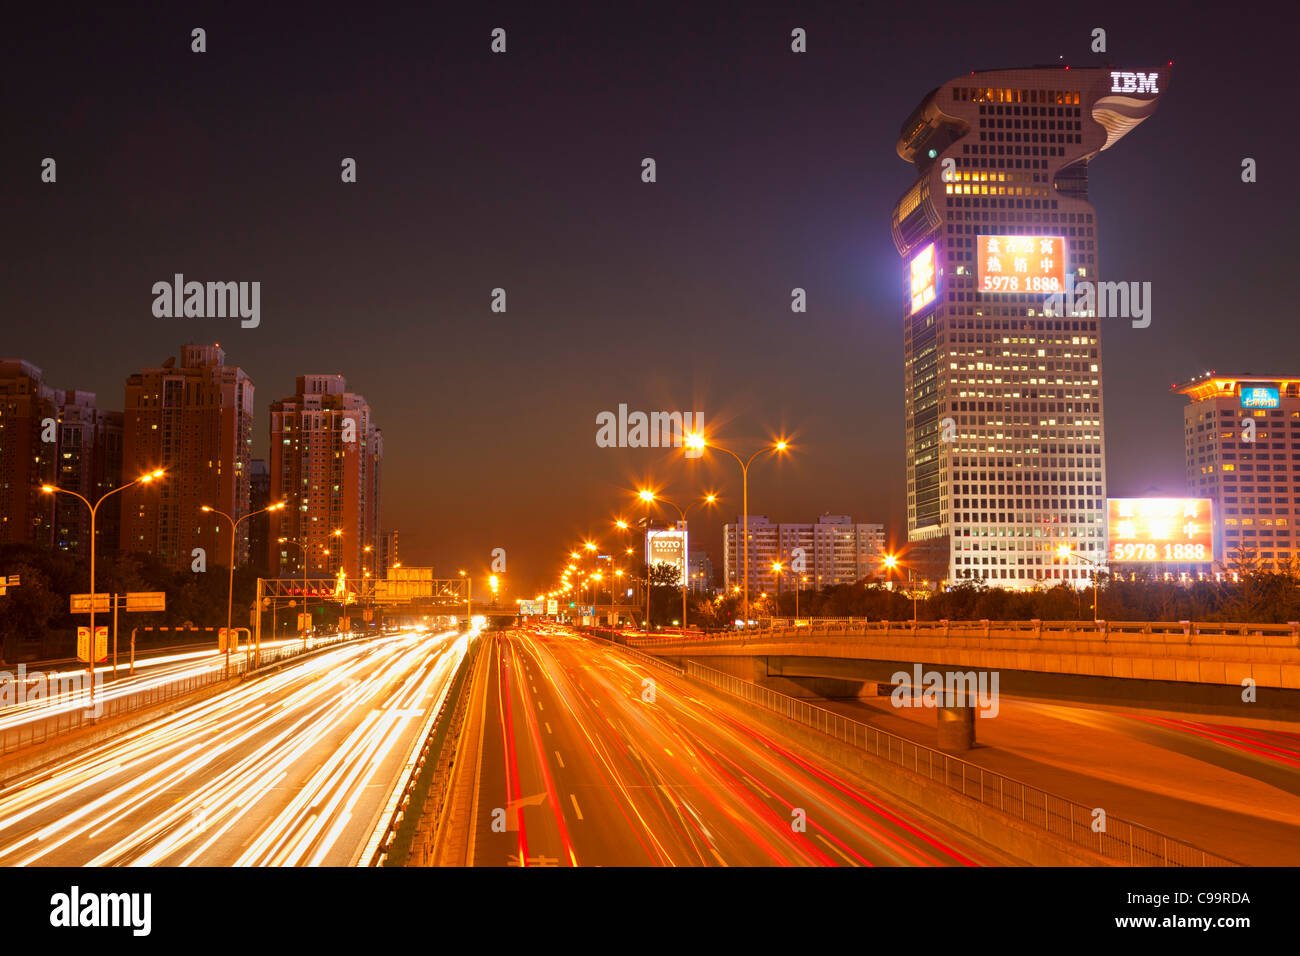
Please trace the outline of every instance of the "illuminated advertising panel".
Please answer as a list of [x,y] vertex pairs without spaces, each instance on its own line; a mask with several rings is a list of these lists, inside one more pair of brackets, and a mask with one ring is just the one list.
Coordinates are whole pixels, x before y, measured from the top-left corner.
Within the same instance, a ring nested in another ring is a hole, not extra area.
[[1201,563],[1213,561],[1212,501],[1206,498],[1111,498],[1107,500],[1108,514],[1109,555],[1112,562],[1135,563]]
[[934,243],[931,243],[924,248],[910,261],[910,283],[911,313],[914,314],[932,302],[936,295],[936,264]]
[[1065,239],[1060,236],[1011,236],[983,235],[977,237],[978,291],[985,293],[1055,293],[1065,290]]
[[1278,388],[1268,387],[1249,387],[1243,386],[1240,390],[1240,404],[1241,408],[1264,409],[1278,408],[1280,404],[1280,392]]
[[647,563],[652,568],[657,565],[667,565],[679,569],[680,576],[679,583],[686,581],[686,532],[681,530],[667,529],[649,531],[647,535]]

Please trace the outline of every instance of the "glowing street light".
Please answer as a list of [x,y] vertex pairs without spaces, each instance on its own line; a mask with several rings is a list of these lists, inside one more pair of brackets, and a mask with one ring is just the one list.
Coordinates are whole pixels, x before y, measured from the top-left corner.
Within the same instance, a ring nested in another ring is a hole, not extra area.
[[[699,504],[712,505],[716,503],[718,499],[717,494],[712,492],[689,504],[684,509],[671,500],[656,495],[653,491],[643,490],[639,494],[642,499],[648,503],[655,502],[661,502],[674,508],[679,514],[683,531],[687,530],[687,516],[692,508]],[[688,553],[683,550],[682,601],[682,622],[684,627],[687,620],[687,588],[689,577],[689,560]],[[647,571],[647,590],[648,588],[648,569]],[[647,526],[647,535],[649,530]]]
[[[913,621],[915,625],[917,618],[917,596],[913,584],[913,569],[907,566],[908,574],[908,585],[913,597]],[[901,566],[897,556],[891,554],[885,556],[882,563],[886,569],[892,570]]]
[[[225,677],[229,676],[231,646],[233,642],[232,621],[233,595],[233,583],[235,556],[235,548],[238,524],[256,515],[281,510],[286,506],[286,501],[281,501],[245,515],[237,519],[224,512],[206,505],[199,506],[201,511],[219,515],[227,520],[231,527],[231,540],[229,561],[228,609],[225,648]],[[248,649],[248,655],[252,650],[251,645]]]
[[739,463],[742,469],[742,489],[743,599],[743,618],[746,628],[749,622],[748,561],[749,542],[748,535],[748,495],[747,491],[748,471],[755,459],[764,454],[782,454],[788,451],[790,446],[786,440],[780,439],[770,445],[755,451],[747,461],[728,448],[709,442],[701,433],[694,433],[686,437],[683,444],[686,449],[702,451],[706,448],[712,448],[730,455]]
[[48,494],[56,494],[60,493],[72,495],[84,503],[90,511],[90,537],[89,541],[90,557],[90,596],[88,658],[87,666],[90,688],[90,703],[93,708],[94,690],[95,626],[95,589],[96,519],[98,507],[109,497],[137,484],[148,484],[163,477],[165,473],[163,469],[158,469],[140,476],[133,481],[106,492],[92,505],[89,500],[77,492],[47,484],[41,486],[41,492]]
[[1092,573],[1094,597],[1093,605],[1094,613],[1094,624],[1098,624],[1099,618],[1098,593],[1098,571],[1102,565],[1095,561],[1071,550],[1068,545],[1063,543],[1056,548],[1056,555],[1062,559],[1077,558],[1085,562],[1095,568]]

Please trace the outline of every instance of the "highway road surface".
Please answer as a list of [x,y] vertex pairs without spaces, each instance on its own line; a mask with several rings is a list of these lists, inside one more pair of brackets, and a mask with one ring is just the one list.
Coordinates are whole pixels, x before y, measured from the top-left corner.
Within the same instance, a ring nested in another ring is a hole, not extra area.
[[[85,710],[92,699],[102,712],[109,702],[127,698],[136,693],[195,678],[211,678],[226,671],[226,655],[212,646],[198,648],[192,647],[158,650],[143,658],[137,658],[135,675],[129,675],[126,663],[119,663],[117,678],[112,678],[112,665],[95,665],[96,686],[91,694],[84,664],[77,667],[63,664],[47,670],[33,664],[24,666],[21,683],[16,668],[4,672],[0,686],[0,733],[65,712]],[[264,661],[280,648],[306,649],[338,642],[338,636],[280,639],[262,642],[261,651]],[[248,655],[246,643],[230,655],[232,670]]]
[[0,865],[353,865],[371,836],[429,711],[440,704],[467,646],[467,636],[413,631],[333,646],[221,692],[51,766],[38,775],[0,790]]
[[466,863],[483,866],[976,865],[994,861],[954,830],[846,777],[842,772],[752,722],[743,707],[697,687],[663,669],[637,661],[616,648],[560,629],[516,628],[488,638],[468,703],[469,720],[479,720],[478,746],[457,760],[462,772],[475,775]]

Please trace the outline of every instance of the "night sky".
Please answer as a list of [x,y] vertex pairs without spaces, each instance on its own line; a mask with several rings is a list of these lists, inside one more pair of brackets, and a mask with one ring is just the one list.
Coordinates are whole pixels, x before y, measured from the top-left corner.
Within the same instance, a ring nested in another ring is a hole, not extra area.
[[[256,456],[266,454],[269,402],[293,393],[295,375],[339,372],[370,401],[385,437],[383,526],[399,528],[404,563],[485,570],[493,547],[508,549],[508,580],[526,593],[553,582],[560,551],[585,535],[603,535],[643,479],[681,500],[715,487],[729,502],[716,516],[692,523],[693,549],[704,546],[720,566],[720,526],[740,509],[739,468],[728,458],[689,463],[676,451],[596,448],[596,413],[609,409],[702,410],[711,435],[742,452],[781,432],[794,436],[794,458],[755,467],[750,512],[801,522],[828,511],[887,524],[892,539],[905,539],[901,263],[889,235],[889,212],[914,175],[893,150],[901,123],[933,87],[970,70],[1062,63],[1133,70],[1175,64],[1156,114],[1091,166],[1103,279],[1153,282],[1152,326],[1102,323],[1109,493],[1183,493],[1182,401],[1167,386],[1207,370],[1300,374],[1295,309],[1282,290],[1295,271],[1294,5],[1237,4],[1217,16],[1183,4],[715,4],[621,3],[480,5],[376,13],[368,4],[313,5],[295,13],[220,4],[110,11],[27,6],[4,36],[5,145],[0,160],[7,255],[0,276],[4,356],[33,360],[53,386],[94,390],[102,407],[121,409],[125,376],[177,354],[182,342],[220,342],[257,385]],[[180,271],[190,280],[262,282],[261,327],[241,330],[237,319],[154,318],[151,285]],[[1088,52],[1092,28],[1107,29],[1109,53]],[[357,159],[358,183],[340,183],[342,157]],[[190,53],[191,28],[206,28],[208,53]],[[491,29],[507,29],[507,54],[489,52]],[[40,183],[41,159],[56,158],[58,183]],[[641,158],[656,158],[658,183],[641,183]],[[1240,182],[1245,156],[1258,160],[1259,183]],[[794,286],[808,290],[808,313],[790,312]],[[792,28],[807,29],[808,53],[790,52]],[[489,311],[492,288],[506,288],[508,312]]]

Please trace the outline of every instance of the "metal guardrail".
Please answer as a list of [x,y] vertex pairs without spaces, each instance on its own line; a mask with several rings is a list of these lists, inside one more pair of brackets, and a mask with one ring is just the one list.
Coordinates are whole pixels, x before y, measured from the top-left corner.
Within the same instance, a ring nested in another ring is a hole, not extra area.
[[597,633],[598,629],[587,628],[583,630],[584,636],[617,647],[622,651],[644,663],[668,670],[679,675],[685,674],[683,668],[657,657],[642,652],[624,643],[616,641],[602,633]]
[[[99,721],[120,716],[188,695],[211,685],[257,673],[263,669],[289,658],[361,637],[350,634],[309,642],[306,646],[296,641],[289,645],[263,650],[260,654],[261,660],[256,668],[252,668],[246,658],[232,660],[231,676],[226,678],[223,662],[216,664],[207,672],[154,685],[119,696],[102,698],[106,684],[96,684],[96,704],[102,708],[98,715],[83,707],[63,709],[49,715],[0,730],[0,757],[74,732]],[[61,706],[89,699],[88,693],[84,691],[65,700],[53,699],[51,705]]]
[[1136,866],[1205,867],[1240,866],[1233,861],[1157,831],[1107,814],[1104,832],[1092,831],[1093,809],[1083,805],[863,723],[691,661],[685,661],[686,676],[796,722],[959,793],[1001,813],[1097,853],[1117,863]]
[[421,825],[430,814],[435,815],[441,811],[450,787],[449,761],[445,759],[447,742],[467,703],[469,684],[483,639],[475,638],[457,666],[457,670],[440,705],[422,727],[418,745],[404,768],[402,786],[395,790],[384,812],[385,827],[374,834],[357,865],[363,867],[425,865],[432,852],[433,827]]

